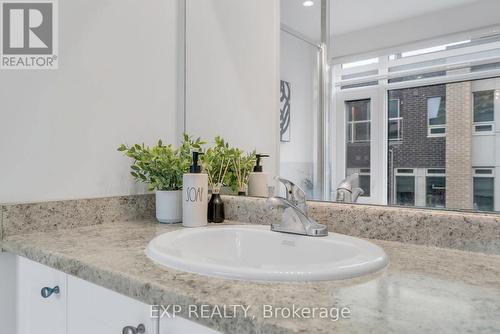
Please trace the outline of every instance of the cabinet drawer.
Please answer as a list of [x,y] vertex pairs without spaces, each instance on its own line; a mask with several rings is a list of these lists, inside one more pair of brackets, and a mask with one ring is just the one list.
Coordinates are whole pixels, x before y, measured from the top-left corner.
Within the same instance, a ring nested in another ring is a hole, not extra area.
[[67,303],[66,284],[66,274],[46,266],[22,257],[18,257],[17,272],[17,320],[18,334],[66,334],[66,307]]
[[136,328],[141,324],[144,325],[144,334],[157,334],[158,328],[157,324],[158,320],[150,317],[150,306],[115,292],[96,285],[75,277],[68,275],[68,334],[122,334],[124,327],[129,326]]

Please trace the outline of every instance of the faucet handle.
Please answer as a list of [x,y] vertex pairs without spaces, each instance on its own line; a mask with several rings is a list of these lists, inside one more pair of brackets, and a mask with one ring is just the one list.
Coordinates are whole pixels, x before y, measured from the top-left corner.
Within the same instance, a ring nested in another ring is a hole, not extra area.
[[274,178],[285,186],[286,192],[286,199],[301,210],[307,217],[306,202],[306,197],[305,193],[298,185],[287,179],[278,176]]

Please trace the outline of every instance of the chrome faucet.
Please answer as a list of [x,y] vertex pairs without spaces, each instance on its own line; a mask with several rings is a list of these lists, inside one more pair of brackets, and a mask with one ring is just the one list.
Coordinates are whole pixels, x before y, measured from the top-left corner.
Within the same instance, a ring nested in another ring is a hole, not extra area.
[[286,189],[286,198],[277,196],[269,197],[267,201],[271,209],[278,210],[278,216],[275,216],[276,220],[275,222],[271,223],[271,231],[296,234],[310,236],[327,236],[328,232],[327,227],[314,221],[307,216],[306,197],[304,192],[299,186],[288,180],[280,177],[275,177],[279,182],[283,183]]
[[302,212],[306,214],[306,198],[305,193],[300,187],[289,180],[282,178],[278,176],[274,178],[285,186],[286,192],[286,199],[295,206],[299,208]]
[[359,187],[359,173],[353,173],[347,177],[337,186],[336,193],[336,201],[346,203],[356,203],[359,196],[364,194],[364,190]]

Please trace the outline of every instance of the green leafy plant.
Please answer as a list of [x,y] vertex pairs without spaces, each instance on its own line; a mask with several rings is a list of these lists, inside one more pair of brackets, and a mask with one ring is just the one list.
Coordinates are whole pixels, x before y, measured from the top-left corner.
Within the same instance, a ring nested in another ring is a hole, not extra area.
[[130,146],[123,144],[117,149],[128,157],[133,159],[133,163],[131,166],[131,175],[138,181],[145,183],[149,185],[149,190],[158,190],[163,191],[182,189],[182,178],[184,173],[188,172],[191,161],[191,154],[192,150],[201,150],[205,142],[200,138],[194,139],[184,133],[182,143],[178,148],[174,148],[171,144],[164,145],[160,138],[156,145],[150,148],[144,145],[137,144]]
[[215,139],[215,145],[207,149],[201,159],[201,163],[203,170],[208,174],[208,181],[213,193],[219,193],[222,186],[231,184],[230,176],[228,172],[232,162],[234,154],[234,151],[225,140],[218,135]]
[[255,150],[250,153],[245,153],[243,150],[235,148],[232,153],[232,163],[230,169],[230,178],[231,182],[230,186],[233,191],[246,192],[250,171],[251,173],[256,162],[256,154]]

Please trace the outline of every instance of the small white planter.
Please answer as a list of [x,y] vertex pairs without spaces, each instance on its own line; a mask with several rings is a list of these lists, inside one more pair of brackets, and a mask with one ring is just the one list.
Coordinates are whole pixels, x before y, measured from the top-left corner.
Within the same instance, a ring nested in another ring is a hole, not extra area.
[[161,223],[180,223],[182,220],[182,190],[177,190],[175,191],[156,191],[155,193],[156,199],[156,216],[157,220]]

